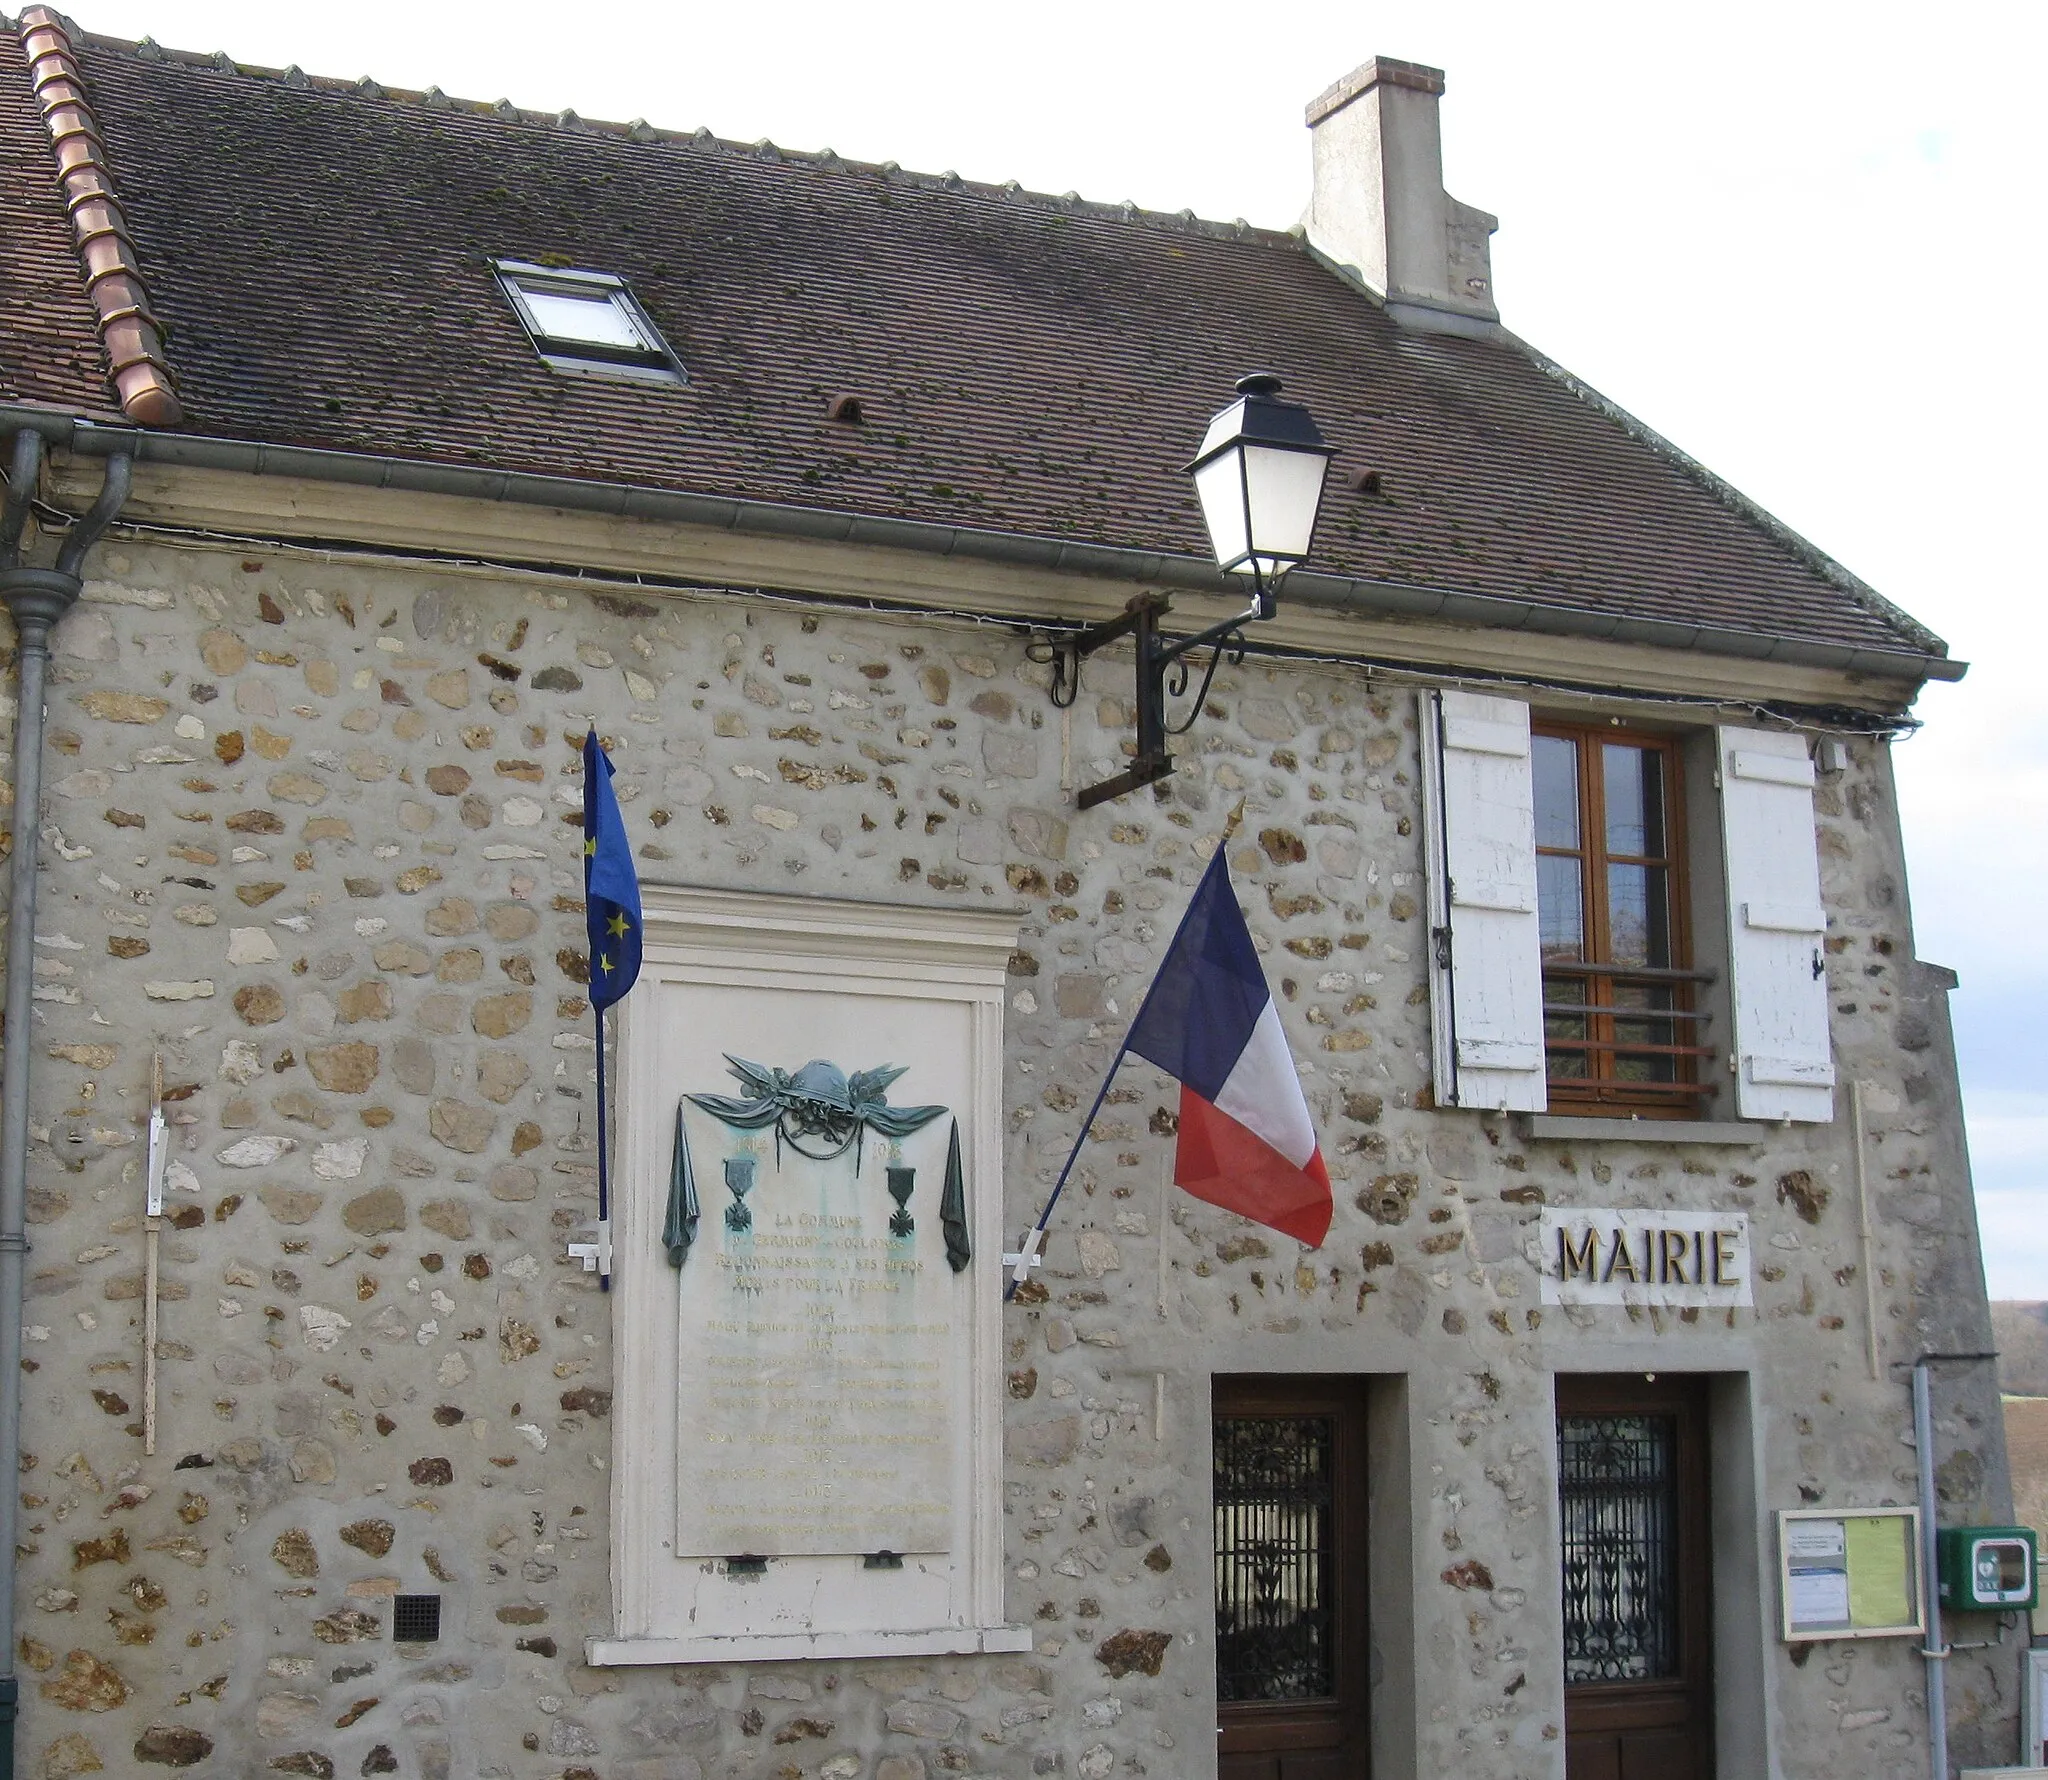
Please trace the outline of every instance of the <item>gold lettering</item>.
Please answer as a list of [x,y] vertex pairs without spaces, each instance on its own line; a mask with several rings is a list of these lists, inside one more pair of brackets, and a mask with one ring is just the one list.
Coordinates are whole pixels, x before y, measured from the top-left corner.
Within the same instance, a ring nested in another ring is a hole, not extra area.
[[1738,1233],[1728,1229],[1716,1229],[1712,1234],[1712,1284],[1719,1287],[1736,1287],[1741,1285],[1741,1280],[1731,1272],[1735,1257],[1733,1252]]
[[1598,1239],[1595,1230],[1588,1224],[1579,1243],[1575,1246],[1569,1231],[1563,1227],[1558,1228],[1559,1264],[1560,1279],[1568,1281],[1582,1274],[1590,1280],[1594,1277]]
[[1664,1230],[1659,1237],[1659,1283],[1688,1285],[1685,1266],[1688,1244],[1687,1234],[1682,1231]]
[[[1601,1278],[1603,1283],[1612,1281],[1618,1272],[1624,1273],[1631,1282],[1642,1283],[1644,1270],[1637,1267],[1626,1232],[1617,1226],[1612,1232],[1608,1260]],[[1646,1243],[1645,1264],[1648,1259]]]

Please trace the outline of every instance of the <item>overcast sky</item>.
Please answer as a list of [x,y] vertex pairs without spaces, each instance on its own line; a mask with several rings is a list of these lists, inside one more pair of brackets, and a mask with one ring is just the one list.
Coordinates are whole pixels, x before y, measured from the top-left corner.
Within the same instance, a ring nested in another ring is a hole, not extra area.
[[692,129],[1105,199],[1286,227],[1304,207],[1309,169],[1303,103],[1376,53],[1444,66],[1447,182],[1456,196],[1497,214],[1496,295],[1507,324],[1722,474],[1946,637],[1971,674],[1922,698],[1925,731],[1897,747],[1920,955],[1962,973],[1954,999],[1992,1295],[2048,1300],[2048,930],[2048,704],[2042,686],[2043,328],[2041,68],[2048,48],[2048,9],[2035,0],[1948,0],[1943,6],[1728,0],[1710,7],[1475,1],[1374,5],[1313,0],[1047,0],[1005,7],[878,0],[707,6],[362,0],[323,9],[244,0],[74,0],[84,28],[317,73]]

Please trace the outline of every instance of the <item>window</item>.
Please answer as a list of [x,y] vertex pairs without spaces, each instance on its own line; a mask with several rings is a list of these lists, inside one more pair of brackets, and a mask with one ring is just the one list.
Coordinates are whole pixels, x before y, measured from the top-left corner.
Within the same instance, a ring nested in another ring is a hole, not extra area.
[[1334,1511],[1331,1475],[1335,1432],[1332,1417],[1218,1417],[1213,1425],[1218,1701],[1322,1699],[1335,1693],[1330,1527]]
[[500,284],[543,359],[556,370],[678,383],[684,381],[681,364],[621,278],[602,273],[541,267],[513,261],[496,262]]
[[1678,759],[1672,741],[1617,729],[1543,726],[1531,736],[1546,1061],[1551,1103],[1683,1115],[1707,1089],[1699,1083],[1703,1016],[1693,1005],[1698,974],[1687,968]]
[[[1436,1105],[1494,1112],[1726,1118],[1729,1086],[1736,1117],[1825,1123],[1834,1116],[1826,937],[1809,735],[1790,728],[1723,727],[1685,739],[1627,731],[1618,724],[1534,722],[1524,701],[1451,687],[1421,694],[1433,1093]],[[1719,806],[1718,836],[1685,821],[1683,756],[1692,759],[1690,789]],[[1689,919],[1700,918],[1711,971],[1693,951]],[[1699,847],[1698,872],[1687,874],[1687,848]],[[1699,756],[1712,740],[1715,771]]]

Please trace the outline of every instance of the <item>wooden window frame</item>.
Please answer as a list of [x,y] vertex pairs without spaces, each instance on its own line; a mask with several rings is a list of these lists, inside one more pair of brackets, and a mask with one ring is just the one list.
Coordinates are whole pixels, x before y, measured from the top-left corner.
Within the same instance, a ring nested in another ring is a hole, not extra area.
[[[1693,969],[1682,738],[1609,724],[1538,721],[1532,722],[1532,759],[1536,738],[1567,740],[1577,752],[1579,848],[1537,847],[1537,857],[1572,857],[1579,861],[1585,974],[1574,973],[1542,959],[1548,1104],[1553,1111],[1600,1116],[1678,1119],[1698,1119],[1714,1088],[1704,1079],[1711,1048],[1701,1043],[1707,1018],[1696,990],[1710,975]],[[1617,743],[1645,750],[1663,762],[1665,847],[1660,857],[1608,853],[1603,747]],[[1639,971],[1613,965],[1607,868],[1612,864],[1659,865],[1666,873],[1671,964]],[[1661,1046],[1618,1039],[1612,997],[1616,985],[1630,983],[1670,988],[1672,1005],[1667,1014],[1624,1016],[1628,1024],[1654,1022],[1661,1030]],[[1575,986],[1568,1001],[1590,1007],[1583,1046],[1551,1036],[1550,1015],[1560,1004],[1552,983],[1554,975]],[[1615,1076],[1616,1054],[1671,1055],[1676,1065],[1671,1083],[1626,1082]],[[1587,1078],[1551,1073],[1552,1058],[1567,1048],[1588,1061]]]

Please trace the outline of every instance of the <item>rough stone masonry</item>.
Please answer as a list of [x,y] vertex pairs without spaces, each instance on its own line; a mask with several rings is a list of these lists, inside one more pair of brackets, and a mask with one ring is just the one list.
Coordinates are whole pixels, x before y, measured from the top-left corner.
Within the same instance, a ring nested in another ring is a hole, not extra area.
[[[45,810],[8,812],[16,846],[39,826],[46,866],[35,963],[37,1093],[31,1170],[22,1655],[27,1771],[771,1780],[1207,1773],[1214,1709],[1206,1404],[1209,1373],[1326,1369],[1406,1378],[1414,1699],[1374,1702],[1412,1715],[1418,1774],[1559,1775],[1562,1708],[1550,1374],[1643,1339],[1758,1373],[1760,1489],[1767,1507],[1910,1501],[1914,1458],[1900,1380],[1866,1376],[1860,1242],[1845,1125],[1761,1130],[1756,1147],[1524,1141],[1507,1120],[1430,1110],[1414,691],[1355,669],[1272,663],[1230,669],[1162,791],[1079,816],[1071,789],[1121,765],[1129,669],[1098,658],[1065,719],[1014,634],[941,618],[880,619],[738,597],[645,599],[519,579],[122,541],[57,639]],[[644,878],[1028,910],[1009,1001],[1006,1103],[1010,1237],[1032,1217],[1200,867],[1242,798],[1231,861],[1279,996],[1338,1192],[1337,1224],[1316,1253],[1164,1190],[1175,1098],[1141,1067],[1112,1094],[1033,1287],[1006,1315],[1009,1617],[1034,1629],[1031,1656],[594,1670],[581,1652],[609,1627],[609,1306],[564,1247],[595,1210],[592,1054],[580,894],[578,742],[592,721],[606,739]],[[1878,1310],[1887,1359],[1946,1344],[1986,1346],[1940,971],[1914,961],[1885,747],[1859,738],[1818,806],[1837,1059],[1869,1086]],[[1691,1206],[1747,1213],[1758,1267],[1753,1313],[1541,1309],[1529,1249],[1542,1205]],[[1920,1665],[1907,1641],[1788,1647],[1765,1648],[1788,1772],[1912,1776],[1924,1770]],[[163,1253],[160,1452],[142,1455],[142,1171],[152,1048],[175,1135]],[[2001,1519],[2002,1451],[1989,1381],[1943,1397],[1944,1512]],[[1960,1651],[1949,1667],[1956,1753],[1968,1763],[2010,1753],[2012,1662]],[[394,1594],[442,1595],[438,1642],[393,1644]]]

